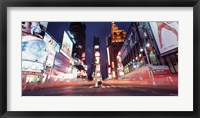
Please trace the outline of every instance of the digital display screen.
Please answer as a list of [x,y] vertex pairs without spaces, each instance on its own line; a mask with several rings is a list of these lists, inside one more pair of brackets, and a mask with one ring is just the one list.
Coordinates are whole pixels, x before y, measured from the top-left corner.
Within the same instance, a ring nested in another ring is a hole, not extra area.
[[73,44],[71,40],[65,31],[64,30],[63,39],[61,50],[64,51],[62,52],[69,56],[73,55],[72,54],[72,52]]

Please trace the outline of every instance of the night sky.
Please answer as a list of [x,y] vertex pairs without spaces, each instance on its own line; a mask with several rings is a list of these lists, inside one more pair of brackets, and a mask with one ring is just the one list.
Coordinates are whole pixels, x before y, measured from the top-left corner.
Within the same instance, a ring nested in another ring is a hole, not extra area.
[[[85,23],[86,27],[86,65],[88,65],[92,63],[93,53],[93,44],[94,36],[98,37],[100,40],[100,44],[101,62],[101,70],[103,75],[105,75],[106,71],[106,60],[107,56],[106,49],[106,37],[110,35],[108,34],[111,34],[111,22],[83,22],[81,23]],[[56,41],[61,45],[62,41],[63,33],[64,31],[68,31],[70,23],[71,22],[49,22],[47,29],[47,33],[48,31]],[[131,23],[129,22],[115,22],[120,30],[121,28],[127,32],[129,28]]]

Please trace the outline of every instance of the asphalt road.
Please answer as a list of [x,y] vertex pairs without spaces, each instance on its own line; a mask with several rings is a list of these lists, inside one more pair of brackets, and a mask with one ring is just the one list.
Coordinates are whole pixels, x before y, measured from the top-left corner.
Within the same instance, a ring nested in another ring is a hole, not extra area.
[[36,90],[24,91],[22,92],[22,96],[178,96],[178,87],[170,86],[155,86],[139,85],[135,85],[117,84],[119,85],[105,84],[105,83],[100,87],[96,87],[93,85],[84,85],[64,86],[59,87],[45,88]]

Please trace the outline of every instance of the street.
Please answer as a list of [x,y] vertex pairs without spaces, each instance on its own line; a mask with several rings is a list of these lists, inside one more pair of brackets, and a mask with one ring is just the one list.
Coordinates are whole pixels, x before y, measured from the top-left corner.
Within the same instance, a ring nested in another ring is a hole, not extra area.
[[[29,21],[25,22],[22,22],[22,72],[22,96],[178,96],[178,24],[176,21],[168,22],[89,22],[38,22]],[[95,83],[99,80],[99,84]]]
[[103,82],[102,86],[96,87],[94,83],[95,82],[89,82],[73,83],[73,84],[69,82],[68,84],[60,86],[47,88],[41,88],[34,90],[29,90],[23,91],[22,95],[25,96],[178,96],[178,88],[177,86],[165,85],[155,85],[157,86],[149,85],[134,84],[134,82],[129,82],[117,81],[109,82],[105,81],[107,82]]

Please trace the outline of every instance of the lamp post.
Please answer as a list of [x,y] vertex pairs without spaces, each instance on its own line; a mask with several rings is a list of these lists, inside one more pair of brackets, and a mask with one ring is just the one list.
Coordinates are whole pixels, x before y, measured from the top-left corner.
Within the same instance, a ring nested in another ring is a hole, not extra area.
[[156,85],[155,80],[155,79],[151,70],[150,69],[150,62],[147,51],[147,47],[151,46],[149,45],[151,44],[147,43],[144,48],[143,50],[141,47],[140,51],[142,52],[144,50],[147,60],[148,68],[149,76],[152,80],[152,84],[155,85]]
[[[141,23],[139,26],[139,29],[140,27],[142,34],[141,32],[142,36],[143,41],[144,39],[144,45],[145,43],[144,47],[144,51],[147,58],[148,67],[149,75],[149,76],[152,80],[152,84],[155,85],[156,85],[154,77],[152,71],[150,69],[150,62],[147,51],[147,48],[150,47],[150,44],[146,42],[144,35],[144,31],[143,33],[144,27],[146,30],[145,25],[145,23]],[[142,50],[143,52],[143,49]],[[141,50],[140,49],[140,51],[141,51]]]

